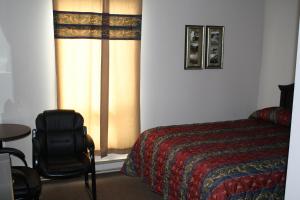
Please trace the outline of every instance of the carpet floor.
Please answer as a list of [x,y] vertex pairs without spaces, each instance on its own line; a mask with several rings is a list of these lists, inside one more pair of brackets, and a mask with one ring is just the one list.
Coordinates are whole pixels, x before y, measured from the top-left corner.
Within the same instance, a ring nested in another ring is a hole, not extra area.
[[[125,176],[120,173],[116,172],[117,173],[98,174],[96,182],[97,182],[97,199],[102,200],[162,200],[161,196],[151,191],[151,188],[143,182],[140,178],[132,177]],[[40,198],[42,200],[82,200],[89,199],[88,193],[84,185],[84,178],[77,178],[73,179],[54,181],[49,181],[43,182],[42,187],[42,192]]]

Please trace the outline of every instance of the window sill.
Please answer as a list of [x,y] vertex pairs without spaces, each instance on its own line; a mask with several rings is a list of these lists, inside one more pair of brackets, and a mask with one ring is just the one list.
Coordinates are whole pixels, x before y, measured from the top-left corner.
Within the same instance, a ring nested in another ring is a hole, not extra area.
[[110,154],[109,154],[105,157],[101,158],[100,156],[95,156],[95,160],[96,164],[112,163],[118,162],[122,162],[126,159],[127,155],[128,154],[118,154],[112,153]]
[[95,156],[96,168],[96,173],[106,173],[120,171],[125,159],[126,159],[127,155],[128,154],[107,154],[109,155],[103,158],[102,158],[99,156]]

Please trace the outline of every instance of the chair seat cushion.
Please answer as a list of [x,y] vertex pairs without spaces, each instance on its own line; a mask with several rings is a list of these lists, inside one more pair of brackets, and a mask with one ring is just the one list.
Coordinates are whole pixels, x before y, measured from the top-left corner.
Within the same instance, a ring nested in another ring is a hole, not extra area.
[[49,157],[40,161],[40,169],[42,170],[41,175],[47,178],[62,178],[73,177],[84,174],[90,171],[90,162],[88,157],[85,153],[80,156],[63,156]]
[[[34,169],[28,167],[22,166],[15,166],[13,167],[12,168],[12,172],[13,184],[14,194],[16,198],[20,196],[25,196],[23,195],[29,194],[30,197],[39,196],[39,195],[41,191],[41,183],[39,175]],[[29,187],[29,192],[28,190]]]

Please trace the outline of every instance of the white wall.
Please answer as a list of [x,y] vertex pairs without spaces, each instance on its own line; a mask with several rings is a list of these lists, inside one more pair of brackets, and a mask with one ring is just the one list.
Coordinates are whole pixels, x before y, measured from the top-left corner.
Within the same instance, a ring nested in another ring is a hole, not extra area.
[[291,130],[290,143],[289,152],[288,169],[286,186],[286,190],[285,199],[288,200],[299,200],[300,198],[300,194],[299,185],[300,175],[299,171],[300,167],[300,145],[299,147],[300,136],[299,132],[300,128],[300,103],[299,105],[300,99],[300,32],[299,30],[298,43],[297,64],[295,80],[294,102],[293,109],[292,125]]
[[[53,30],[52,4],[51,0],[28,0],[24,1],[14,0],[0,0],[0,83],[1,90],[0,101],[0,123],[19,123],[27,125],[33,128],[35,127],[34,121],[38,113],[44,110],[56,107],[56,96],[54,55]],[[8,142],[4,145],[17,147],[26,153],[27,159],[31,165],[31,136],[12,142]]]
[[[248,117],[251,112],[256,109],[262,48],[264,1],[258,0],[189,0],[185,1],[179,0],[145,0],[143,5],[142,46],[141,81],[141,122],[142,130],[159,125],[225,120],[243,118]],[[225,26],[224,57],[224,69],[218,70],[214,69],[208,70],[184,70],[184,33],[186,24],[193,25],[220,25]]]
[[299,12],[299,0],[265,0],[265,9],[263,45],[262,64],[260,78],[258,101],[257,107],[260,108],[270,106],[275,106],[279,104],[280,95],[280,91],[277,86],[278,85],[289,84],[294,82],[294,78],[296,62],[297,36],[297,28]]

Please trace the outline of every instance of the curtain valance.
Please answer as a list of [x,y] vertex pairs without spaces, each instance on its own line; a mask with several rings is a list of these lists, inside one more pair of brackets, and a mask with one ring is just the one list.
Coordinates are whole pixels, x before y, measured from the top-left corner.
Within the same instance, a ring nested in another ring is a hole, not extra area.
[[54,20],[55,38],[86,39],[99,39],[122,40],[141,40],[141,27],[142,15],[123,15],[119,14],[99,13],[80,12],[58,11],[54,11]]

